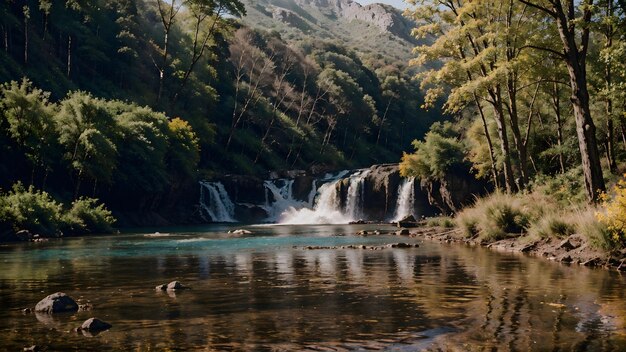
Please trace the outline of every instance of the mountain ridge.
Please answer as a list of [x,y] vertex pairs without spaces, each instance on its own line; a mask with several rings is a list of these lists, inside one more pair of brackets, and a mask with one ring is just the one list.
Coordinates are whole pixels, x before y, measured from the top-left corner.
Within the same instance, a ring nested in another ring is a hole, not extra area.
[[312,37],[318,40],[336,41],[354,48],[358,51],[367,54],[382,55],[406,63],[411,57],[411,51],[418,42],[411,35],[411,29],[415,26],[412,21],[402,15],[402,11],[390,5],[378,3],[363,5],[351,0],[261,0],[253,3],[249,0],[245,0],[247,5],[248,13],[242,20],[244,24],[256,28],[279,32],[284,39],[293,42],[304,41]]

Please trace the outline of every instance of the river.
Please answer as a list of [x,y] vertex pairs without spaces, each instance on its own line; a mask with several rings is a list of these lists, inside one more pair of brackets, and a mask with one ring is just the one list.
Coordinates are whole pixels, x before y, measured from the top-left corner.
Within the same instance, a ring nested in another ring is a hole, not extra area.
[[[374,225],[247,226],[253,235],[237,236],[225,233],[235,225],[214,225],[204,227],[149,230],[117,235],[61,239],[44,242],[0,245],[0,349],[14,351],[36,344],[48,351],[169,350],[289,351],[298,350],[374,350],[413,351],[422,349],[461,350],[573,350],[626,350],[626,281],[619,273],[559,264],[515,254],[502,254],[480,248],[440,244],[411,238],[383,235],[365,237],[352,235],[361,229],[388,228]],[[94,305],[93,311],[51,316],[21,313],[23,308],[32,307],[43,297],[58,290]],[[112,324],[113,328],[92,338],[71,331],[92,315]],[[380,250],[346,249],[303,249],[303,246],[381,245],[399,242],[418,242],[419,248],[387,248]],[[192,289],[169,294],[155,290],[154,286],[177,279]]]

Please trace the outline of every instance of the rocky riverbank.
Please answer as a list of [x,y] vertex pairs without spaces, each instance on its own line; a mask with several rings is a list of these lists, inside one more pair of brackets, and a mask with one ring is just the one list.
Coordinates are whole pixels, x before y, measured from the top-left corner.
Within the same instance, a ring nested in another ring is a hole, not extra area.
[[433,227],[426,226],[412,229],[409,236],[445,243],[457,243],[472,246],[482,246],[494,250],[504,252],[522,253],[569,265],[582,265],[582,266],[603,268],[611,270],[626,271],[626,249],[610,252],[605,251],[592,247],[587,238],[578,234],[574,234],[561,239],[550,237],[534,240],[524,236],[515,236],[489,243],[483,243],[474,238],[467,238],[463,236],[460,230],[440,227]]

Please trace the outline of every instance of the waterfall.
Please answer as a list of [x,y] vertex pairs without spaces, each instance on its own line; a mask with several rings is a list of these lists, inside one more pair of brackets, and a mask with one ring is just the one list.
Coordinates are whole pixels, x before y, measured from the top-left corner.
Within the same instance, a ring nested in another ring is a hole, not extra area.
[[347,223],[352,220],[341,212],[341,198],[337,188],[338,184],[342,179],[338,179],[322,184],[317,191],[317,197],[313,208],[303,208],[299,209],[291,208],[282,213],[278,223],[282,224],[334,224]]
[[[366,216],[376,217],[380,219],[391,214],[384,214],[385,210],[364,203],[366,198],[375,201],[385,195],[380,190],[370,187],[370,178],[377,183],[381,176],[378,169],[371,169],[346,170],[313,179],[299,178],[285,178],[266,180],[259,184],[256,180],[247,180],[240,184],[236,182],[228,184],[228,190],[237,194],[232,200],[223,184],[219,182],[200,182],[200,201],[201,215],[206,221],[219,222],[236,222],[236,215],[240,220],[266,222],[282,224],[344,224],[359,220],[368,220]],[[393,219],[397,220],[413,213],[415,200],[414,189],[414,179],[403,179],[397,192],[398,198]],[[309,189],[303,182],[311,182]]]
[[414,211],[415,201],[414,186],[415,182],[415,178],[411,177],[411,178],[404,179],[401,185],[398,190],[398,196],[397,200],[395,213],[392,221],[398,221],[410,215],[415,216]]
[[366,176],[369,174],[370,170],[366,170],[364,171],[360,171],[350,176],[350,180],[348,189],[347,193],[346,208],[346,214],[353,220],[358,220],[363,218],[364,194],[365,189],[364,184]]
[[205,213],[209,215],[211,221],[216,222],[235,222],[234,215],[235,207],[222,183],[218,182],[206,182],[202,181],[200,184],[200,199],[201,215],[205,218]]
[[[298,200],[293,198],[293,185],[295,181],[292,179],[280,179],[278,180],[268,180],[263,183],[266,191],[266,203],[264,208],[268,213],[267,221],[272,222],[278,221],[282,214],[286,211],[292,209],[300,209],[311,205],[305,201]],[[269,193],[271,193],[274,199],[273,203],[269,203]]]
[[363,214],[363,208],[364,180],[370,170],[360,170],[349,176],[349,183],[345,211],[342,207],[342,199],[339,190],[339,184],[346,176],[349,172],[343,171],[336,175],[327,174],[320,182],[325,182],[317,190],[313,207],[304,207],[300,209],[290,208],[283,212],[278,220],[280,224],[338,224],[347,223],[359,219]]

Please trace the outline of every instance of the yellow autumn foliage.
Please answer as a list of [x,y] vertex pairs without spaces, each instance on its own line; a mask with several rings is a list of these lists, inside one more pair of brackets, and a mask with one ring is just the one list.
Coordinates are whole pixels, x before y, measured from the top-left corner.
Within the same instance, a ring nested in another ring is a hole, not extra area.
[[623,179],[619,180],[613,188],[611,195],[603,194],[601,198],[602,200],[602,210],[597,212],[596,216],[598,220],[606,225],[610,233],[611,239],[614,245],[623,246],[626,241],[626,173]]

